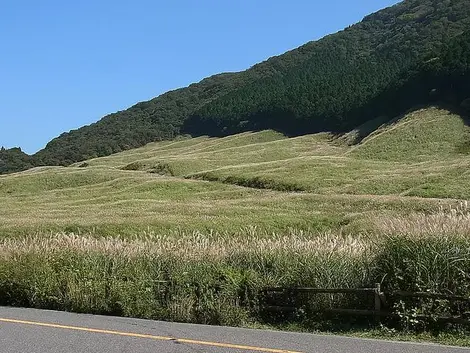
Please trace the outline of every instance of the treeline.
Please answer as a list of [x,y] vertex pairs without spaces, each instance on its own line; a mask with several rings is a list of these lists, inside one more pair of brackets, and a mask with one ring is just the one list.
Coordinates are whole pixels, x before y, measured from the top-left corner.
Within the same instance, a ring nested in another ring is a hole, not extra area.
[[45,148],[34,156],[38,164],[57,165],[67,165],[71,163],[87,159],[109,155],[120,151],[139,147],[153,141],[175,138],[179,133],[184,119],[192,112],[216,97],[225,93],[238,83],[239,79],[231,74],[220,74],[206,79],[197,84],[192,85],[187,88],[172,91],[146,102],[141,102],[126,110],[109,115],[94,124],[65,133],[49,142]]
[[[406,0],[399,4],[366,17],[363,21],[337,33],[256,65],[244,72],[217,75],[185,88],[169,92],[149,101],[140,103],[127,110],[106,116],[97,123],[63,134],[50,142],[30,160],[33,165],[65,165],[86,159],[103,156],[140,146],[153,141],[173,138],[180,134],[221,136],[250,130],[275,129],[290,135],[297,135],[321,131],[341,132],[350,130],[370,119],[385,115],[392,117],[415,105],[441,99],[458,106],[469,96],[466,81],[468,69],[468,30],[470,26],[470,0]],[[17,170],[20,162],[10,163],[8,158],[4,158],[2,173]]]

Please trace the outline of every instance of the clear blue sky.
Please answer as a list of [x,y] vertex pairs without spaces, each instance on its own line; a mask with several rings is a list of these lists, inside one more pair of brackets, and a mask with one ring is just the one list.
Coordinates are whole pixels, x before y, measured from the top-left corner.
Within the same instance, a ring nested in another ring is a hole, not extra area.
[[63,132],[97,121],[106,114],[127,108],[136,102],[149,99],[171,89],[182,87],[215,73],[243,70],[265,59],[342,29],[361,20],[365,15],[398,2],[397,0],[332,0],[324,1],[302,0],[93,0],[1,0],[0,5],[0,146],[10,147],[19,146],[30,154],[44,147],[49,140]]

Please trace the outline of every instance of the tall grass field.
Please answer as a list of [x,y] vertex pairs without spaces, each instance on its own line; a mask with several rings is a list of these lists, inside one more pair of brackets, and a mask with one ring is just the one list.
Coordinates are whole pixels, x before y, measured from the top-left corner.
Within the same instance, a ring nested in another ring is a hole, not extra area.
[[[329,308],[364,308],[368,301],[364,297],[324,295],[305,299],[290,315],[275,315],[265,310],[262,292],[267,287],[362,288],[380,283],[386,291],[435,292],[470,297],[470,209],[466,201],[470,196],[470,157],[465,146],[470,143],[470,129],[461,117],[439,108],[428,108],[412,112],[373,131],[357,142],[359,130],[343,136],[320,134],[289,138],[272,131],[253,132],[222,138],[200,137],[153,143],[141,148],[87,161],[68,167],[45,167],[0,177],[0,304],[187,322],[237,326],[296,323],[302,327],[323,329],[337,325],[361,325],[353,318],[338,320],[318,314]],[[388,325],[411,331],[450,329],[430,320],[417,319],[422,314],[432,316],[461,316],[470,311],[469,304],[440,300],[394,300],[388,305],[399,317]]]

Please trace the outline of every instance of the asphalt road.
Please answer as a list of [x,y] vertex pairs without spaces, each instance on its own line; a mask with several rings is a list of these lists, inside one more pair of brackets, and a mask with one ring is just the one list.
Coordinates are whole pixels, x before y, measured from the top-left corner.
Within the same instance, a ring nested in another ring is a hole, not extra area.
[[357,353],[409,353],[432,353],[436,352],[449,353],[470,353],[470,349],[456,348],[426,344],[417,344],[306,334],[218,327],[199,325],[179,324],[146,320],[73,314],[68,313],[28,309],[4,308],[0,306],[0,352],[17,353],[101,353],[106,352],[161,353],[250,353],[254,352],[275,353],[301,352],[310,353],[336,353],[340,352]]

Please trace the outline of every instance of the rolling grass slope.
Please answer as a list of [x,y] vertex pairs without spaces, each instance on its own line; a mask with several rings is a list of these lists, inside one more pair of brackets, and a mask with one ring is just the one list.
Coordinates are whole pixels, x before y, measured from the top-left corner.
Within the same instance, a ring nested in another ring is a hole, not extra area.
[[398,214],[418,210],[436,210],[439,206],[470,198],[469,156],[459,148],[469,141],[469,129],[459,116],[438,108],[429,108],[413,112],[380,128],[368,136],[358,145],[348,146],[346,136],[335,136],[325,133],[289,138],[272,131],[240,134],[223,138],[200,137],[153,143],[141,148],[91,160],[68,167],[46,167],[0,177],[0,233],[6,235],[53,231],[91,232],[97,235],[134,235],[143,232],[202,231],[236,232],[244,227],[256,227],[260,233],[281,232],[294,228],[304,231],[320,231],[343,228],[359,232],[369,214]]
[[466,199],[470,198],[469,183],[461,176],[467,173],[470,160],[462,147],[470,142],[470,130],[461,117],[443,109],[428,108],[415,111],[381,126],[355,146],[347,146],[347,136],[339,137],[324,133],[291,138],[269,131],[242,134],[221,138],[202,137],[172,142],[150,144],[142,148],[86,162],[92,167],[110,167],[120,170],[136,170],[188,179],[199,179],[285,191],[303,191],[317,194],[392,195]]

